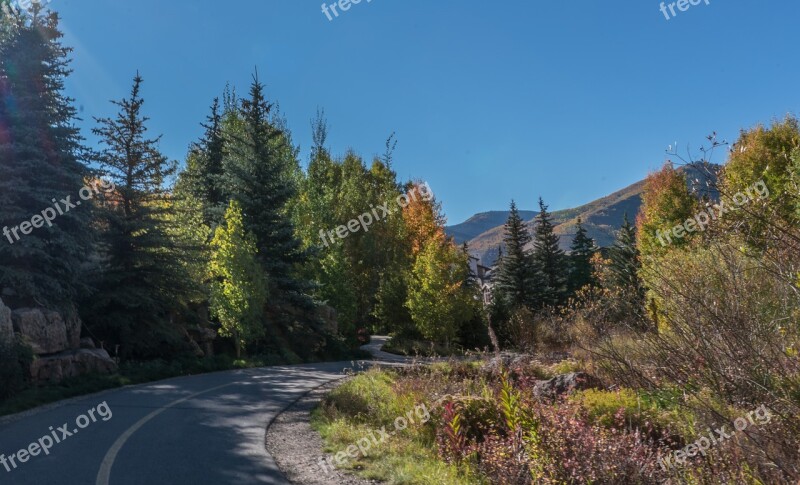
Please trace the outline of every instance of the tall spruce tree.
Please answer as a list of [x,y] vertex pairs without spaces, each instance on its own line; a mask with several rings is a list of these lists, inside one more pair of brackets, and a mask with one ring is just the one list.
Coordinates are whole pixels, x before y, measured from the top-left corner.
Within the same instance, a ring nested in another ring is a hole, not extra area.
[[273,298],[288,301],[301,306],[307,304],[306,291],[311,287],[309,283],[295,278],[294,266],[305,261],[305,253],[302,249],[302,243],[296,236],[292,222],[285,208],[296,192],[296,184],[286,175],[286,161],[279,155],[282,133],[271,121],[272,105],[266,100],[263,84],[254,76],[248,98],[242,100],[241,107],[242,124],[241,131],[235,135],[226,158],[226,175],[230,180],[230,186],[233,190],[232,196],[240,201],[248,231],[255,235],[257,241],[259,258],[275,290],[270,292]]
[[576,233],[571,246],[571,251],[569,257],[570,265],[569,288],[570,293],[573,293],[588,285],[594,284],[593,269],[591,260],[597,250],[593,239],[589,237],[580,217],[578,217],[576,225]]
[[186,160],[186,168],[180,175],[176,188],[176,195],[186,193],[198,201],[202,206],[204,223],[213,229],[222,222],[228,202],[228,198],[223,188],[223,164],[225,153],[225,141],[223,133],[223,121],[218,98],[214,98],[211,108],[211,112],[208,116],[206,122],[202,125],[205,131],[201,139],[192,145]]
[[567,260],[564,252],[559,246],[559,237],[555,233],[550,214],[541,196],[538,201],[540,210],[535,219],[533,246],[533,259],[535,267],[541,275],[541,298],[538,306],[555,306],[565,302],[567,293]]
[[512,200],[508,219],[504,227],[504,237],[503,244],[505,251],[500,260],[495,277],[495,283],[493,291],[496,302],[506,309],[505,313],[509,314],[518,308],[524,306],[532,308],[538,305],[538,285],[537,276],[530,252],[526,247],[531,241],[531,234],[519,214],[516,203]]
[[136,74],[129,98],[111,102],[120,109],[114,118],[97,118],[98,127],[93,130],[105,147],[94,156],[105,177],[117,187],[107,198],[101,212],[101,269],[99,289],[85,304],[87,319],[95,332],[112,344],[120,344],[120,353],[126,357],[151,357],[169,355],[184,346],[180,331],[173,322],[171,311],[175,309],[176,296],[183,294],[187,283],[185,269],[168,234],[170,220],[174,219],[173,206],[164,183],[176,171],[176,163],[168,160],[157,148],[160,137],[147,138],[147,119],[141,112],[144,101],[140,95],[142,78]]
[[50,223],[42,223],[42,211],[54,212],[57,203],[60,211],[65,209],[60,200],[70,197],[73,204],[89,173],[83,159],[82,140],[74,124],[76,113],[71,100],[63,94],[65,79],[70,72],[68,59],[71,49],[61,45],[62,35],[57,14],[44,12],[39,4],[33,3],[30,16],[17,13],[10,7],[0,14],[0,174],[0,227],[3,231],[0,242],[0,294],[9,305],[20,306],[36,305],[64,309],[71,308],[81,287],[79,269],[91,252],[91,240],[89,227],[91,204],[85,204],[60,214]]
[[264,320],[267,329],[268,345],[280,345],[280,340],[286,339],[291,347],[302,356],[309,357],[323,346],[327,337],[320,320],[313,314],[316,306],[310,295],[315,285],[301,277],[299,269],[308,258],[292,222],[289,204],[297,193],[296,152],[290,146],[289,136],[272,117],[272,105],[265,97],[263,84],[254,76],[248,97],[242,100],[237,119],[230,122],[226,139],[228,144],[223,165],[228,193],[241,204],[246,230],[255,236],[259,261],[268,278],[270,298],[266,309],[268,314]]
[[616,240],[609,253],[610,259],[610,267],[613,283],[616,287],[623,288],[639,288],[642,286],[639,277],[639,270],[641,266],[639,251],[637,245],[636,228],[630,222],[627,213],[625,213],[623,224],[617,235]]

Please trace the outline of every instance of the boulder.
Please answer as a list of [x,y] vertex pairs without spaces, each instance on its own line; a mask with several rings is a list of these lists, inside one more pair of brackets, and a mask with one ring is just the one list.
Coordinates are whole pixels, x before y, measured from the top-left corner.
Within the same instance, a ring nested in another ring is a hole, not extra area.
[[0,298],[0,342],[7,342],[13,340],[14,336],[13,326],[12,319],[12,312],[3,302]]
[[505,351],[500,353],[496,354],[482,365],[482,370],[486,373],[492,375],[499,375],[502,371],[526,365],[533,360],[533,357],[529,355]]
[[96,347],[95,343],[91,337],[80,338],[80,348],[83,349],[95,349]]
[[316,310],[317,315],[323,322],[323,326],[330,334],[335,335],[338,333],[338,319],[337,311],[333,307],[326,305],[319,305]]
[[66,326],[62,317],[58,312],[33,308],[23,308],[12,311],[12,319],[14,330],[28,341],[36,354],[43,355],[57,353],[69,348]]
[[582,372],[574,372],[572,373],[559,375],[549,380],[539,381],[535,384],[533,391],[534,396],[554,399],[560,396],[582,390],[591,389],[603,389],[604,387],[599,379],[589,374]]
[[37,358],[33,363],[30,370],[32,379],[38,382],[46,381],[58,382],[66,378],[93,373],[110,374],[117,370],[117,365],[104,349],[81,349],[72,350],[53,355]]
[[187,336],[191,345],[196,355],[201,356],[210,356],[214,355],[213,348],[213,343],[217,336],[217,332],[210,328],[203,326],[195,326],[197,327],[192,327],[187,330],[188,334]]
[[65,323],[67,335],[68,349],[76,350],[81,348],[81,332],[82,322],[76,311],[73,310],[66,315],[65,319]]

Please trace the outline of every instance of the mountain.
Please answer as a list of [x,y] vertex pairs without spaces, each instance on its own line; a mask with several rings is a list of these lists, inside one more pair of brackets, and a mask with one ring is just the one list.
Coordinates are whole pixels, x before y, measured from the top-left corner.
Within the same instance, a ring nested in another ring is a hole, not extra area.
[[[477,214],[471,217],[467,221],[446,228],[447,234],[453,237],[458,244],[462,244],[469,241],[483,233],[498,226],[503,226],[507,220],[509,215],[509,211],[490,211]],[[534,218],[539,213],[535,211],[519,211],[521,216],[525,220],[529,220]]]
[[[641,206],[644,181],[642,180],[609,195],[575,208],[552,212],[555,231],[560,237],[560,246],[568,251],[574,237],[577,218],[580,217],[591,238],[601,247],[607,247],[613,244],[616,232],[622,225],[625,213],[633,223]],[[508,211],[493,211],[477,214],[461,224],[446,227],[447,234],[454,237],[459,244],[467,242],[471,254],[480,258],[483,265],[491,266],[495,262],[503,237],[504,225],[508,216]],[[716,165],[679,167],[687,176],[687,184],[697,195],[708,195],[713,199],[717,198],[715,192],[708,189],[709,184],[713,185],[720,167]],[[520,211],[522,218],[531,225],[537,213],[533,211]]]

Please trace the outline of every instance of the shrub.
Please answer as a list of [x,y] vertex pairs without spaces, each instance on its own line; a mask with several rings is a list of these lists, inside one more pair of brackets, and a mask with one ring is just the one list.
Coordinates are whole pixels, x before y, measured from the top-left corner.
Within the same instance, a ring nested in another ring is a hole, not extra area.
[[0,399],[5,399],[14,395],[24,389],[27,385],[30,377],[29,372],[30,366],[34,358],[33,350],[18,336],[13,339],[8,340],[0,339]]
[[657,462],[657,444],[646,440],[641,433],[630,432],[604,428],[593,424],[585,409],[574,403],[565,402],[557,406],[538,405],[534,407],[539,422],[540,450],[548,459],[542,461],[540,475],[536,483],[662,483],[665,477]]

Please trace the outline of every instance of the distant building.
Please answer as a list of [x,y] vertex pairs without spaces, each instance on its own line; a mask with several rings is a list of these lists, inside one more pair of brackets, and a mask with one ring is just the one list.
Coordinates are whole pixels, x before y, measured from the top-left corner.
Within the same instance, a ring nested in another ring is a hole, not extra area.
[[493,283],[492,282],[492,278],[495,268],[482,265],[479,258],[470,255],[469,260],[470,271],[472,275],[476,280],[480,289],[483,299],[483,303],[487,305],[491,303]]

